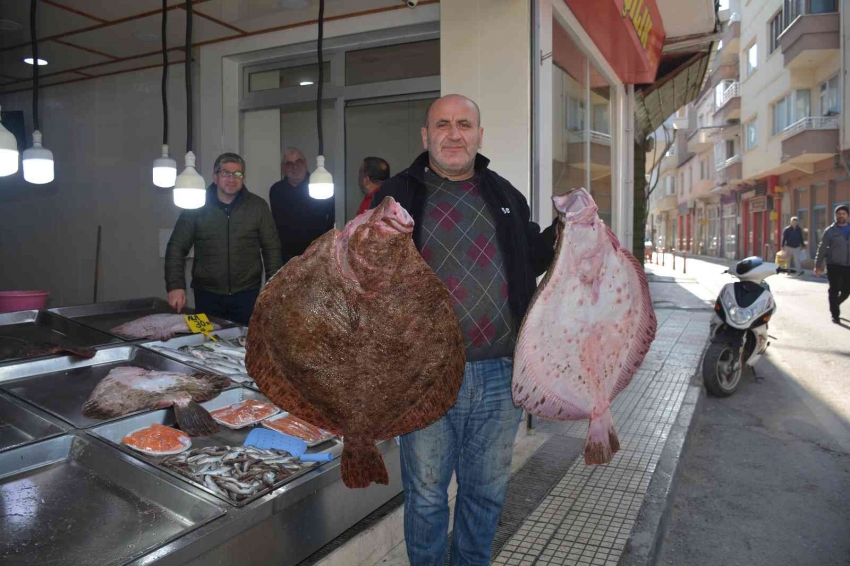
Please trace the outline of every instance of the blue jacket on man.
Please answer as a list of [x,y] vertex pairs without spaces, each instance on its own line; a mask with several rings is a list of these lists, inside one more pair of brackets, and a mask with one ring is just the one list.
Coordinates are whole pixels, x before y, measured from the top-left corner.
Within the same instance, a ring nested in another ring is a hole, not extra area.
[[782,247],[798,248],[803,246],[803,238],[802,231],[799,225],[795,227],[789,225],[783,230]]

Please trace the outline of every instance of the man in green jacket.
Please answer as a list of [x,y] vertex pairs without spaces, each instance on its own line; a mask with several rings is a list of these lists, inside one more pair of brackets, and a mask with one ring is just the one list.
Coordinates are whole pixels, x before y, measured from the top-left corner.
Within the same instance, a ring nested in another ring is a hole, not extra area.
[[169,303],[178,314],[185,305],[185,260],[193,245],[195,249],[192,271],[192,284],[196,311],[248,325],[262,282],[263,268],[267,280],[281,268],[281,245],[268,204],[261,198],[249,192],[244,185],[245,163],[241,156],[233,153],[224,153],[217,158],[214,165],[213,183],[207,190],[206,204],[201,208],[182,211],[167,246],[165,261],[165,276]]

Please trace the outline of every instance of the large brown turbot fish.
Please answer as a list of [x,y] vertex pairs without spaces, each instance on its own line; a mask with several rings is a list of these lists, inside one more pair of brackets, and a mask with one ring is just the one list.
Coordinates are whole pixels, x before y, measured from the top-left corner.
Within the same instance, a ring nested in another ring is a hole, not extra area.
[[246,362],[248,371],[261,390],[275,404],[310,423],[345,438],[341,464],[343,480],[348,487],[366,487],[372,482],[388,484],[388,475],[375,442],[423,428],[440,418],[455,402],[464,371],[465,359],[463,340],[448,291],[421,257],[412,240],[413,220],[398,203],[388,196],[378,207],[351,220],[343,231],[331,230],[312,243],[303,255],[293,259],[270,280],[259,296],[250,324]]
[[586,464],[605,464],[620,447],[610,410],[611,400],[629,384],[643,360],[655,335],[656,320],[643,267],[598,217],[596,204],[584,188],[553,199],[563,226],[556,247],[556,257],[534,297],[521,327],[514,359],[513,399],[530,412],[543,418],[558,420],[590,419],[585,450]]

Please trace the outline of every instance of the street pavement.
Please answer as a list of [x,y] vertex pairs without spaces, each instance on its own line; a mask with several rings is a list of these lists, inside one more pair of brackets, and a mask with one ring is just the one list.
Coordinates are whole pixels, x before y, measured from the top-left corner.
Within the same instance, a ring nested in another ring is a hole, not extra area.
[[[827,281],[810,275],[800,278],[778,275],[768,279],[779,309],[770,322],[771,347],[755,369],[755,376],[748,371],[738,392],[728,399],[708,397],[701,406],[684,459],[672,504],[669,526],[656,564],[661,565],[850,565],[850,302],[845,303],[842,326],[831,323],[826,297]],[[686,275],[679,259],[674,273],[668,254],[664,268],[650,266],[651,273],[675,281],[679,292],[692,292],[695,300],[712,304],[723,284],[732,280],[723,263],[688,259]]]

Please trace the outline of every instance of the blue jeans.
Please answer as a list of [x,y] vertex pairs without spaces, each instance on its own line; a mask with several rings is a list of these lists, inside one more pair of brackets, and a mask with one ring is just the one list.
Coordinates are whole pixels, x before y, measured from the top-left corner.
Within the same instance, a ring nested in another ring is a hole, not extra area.
[[404,528],[408,556],[411,566],[444,566],[447,550],[447,535],[449,519],[448,488],[452,473],[456,472],[458,486],[451,553],[451,566],[489,565],[492,543],[505,498],[515,438],[523,412],[513,404],[511,392],[512,362],[509,357],[467,363],[457,402],[441,419],[429,426],[401,437],[402,479],[405,499]]
[[243,325],[248,325],[253,312],[254,306],[259,294],[259,289],[242,291],[231,295],[218,294],[194,288],[195,308],[197,312],[217,317]]

